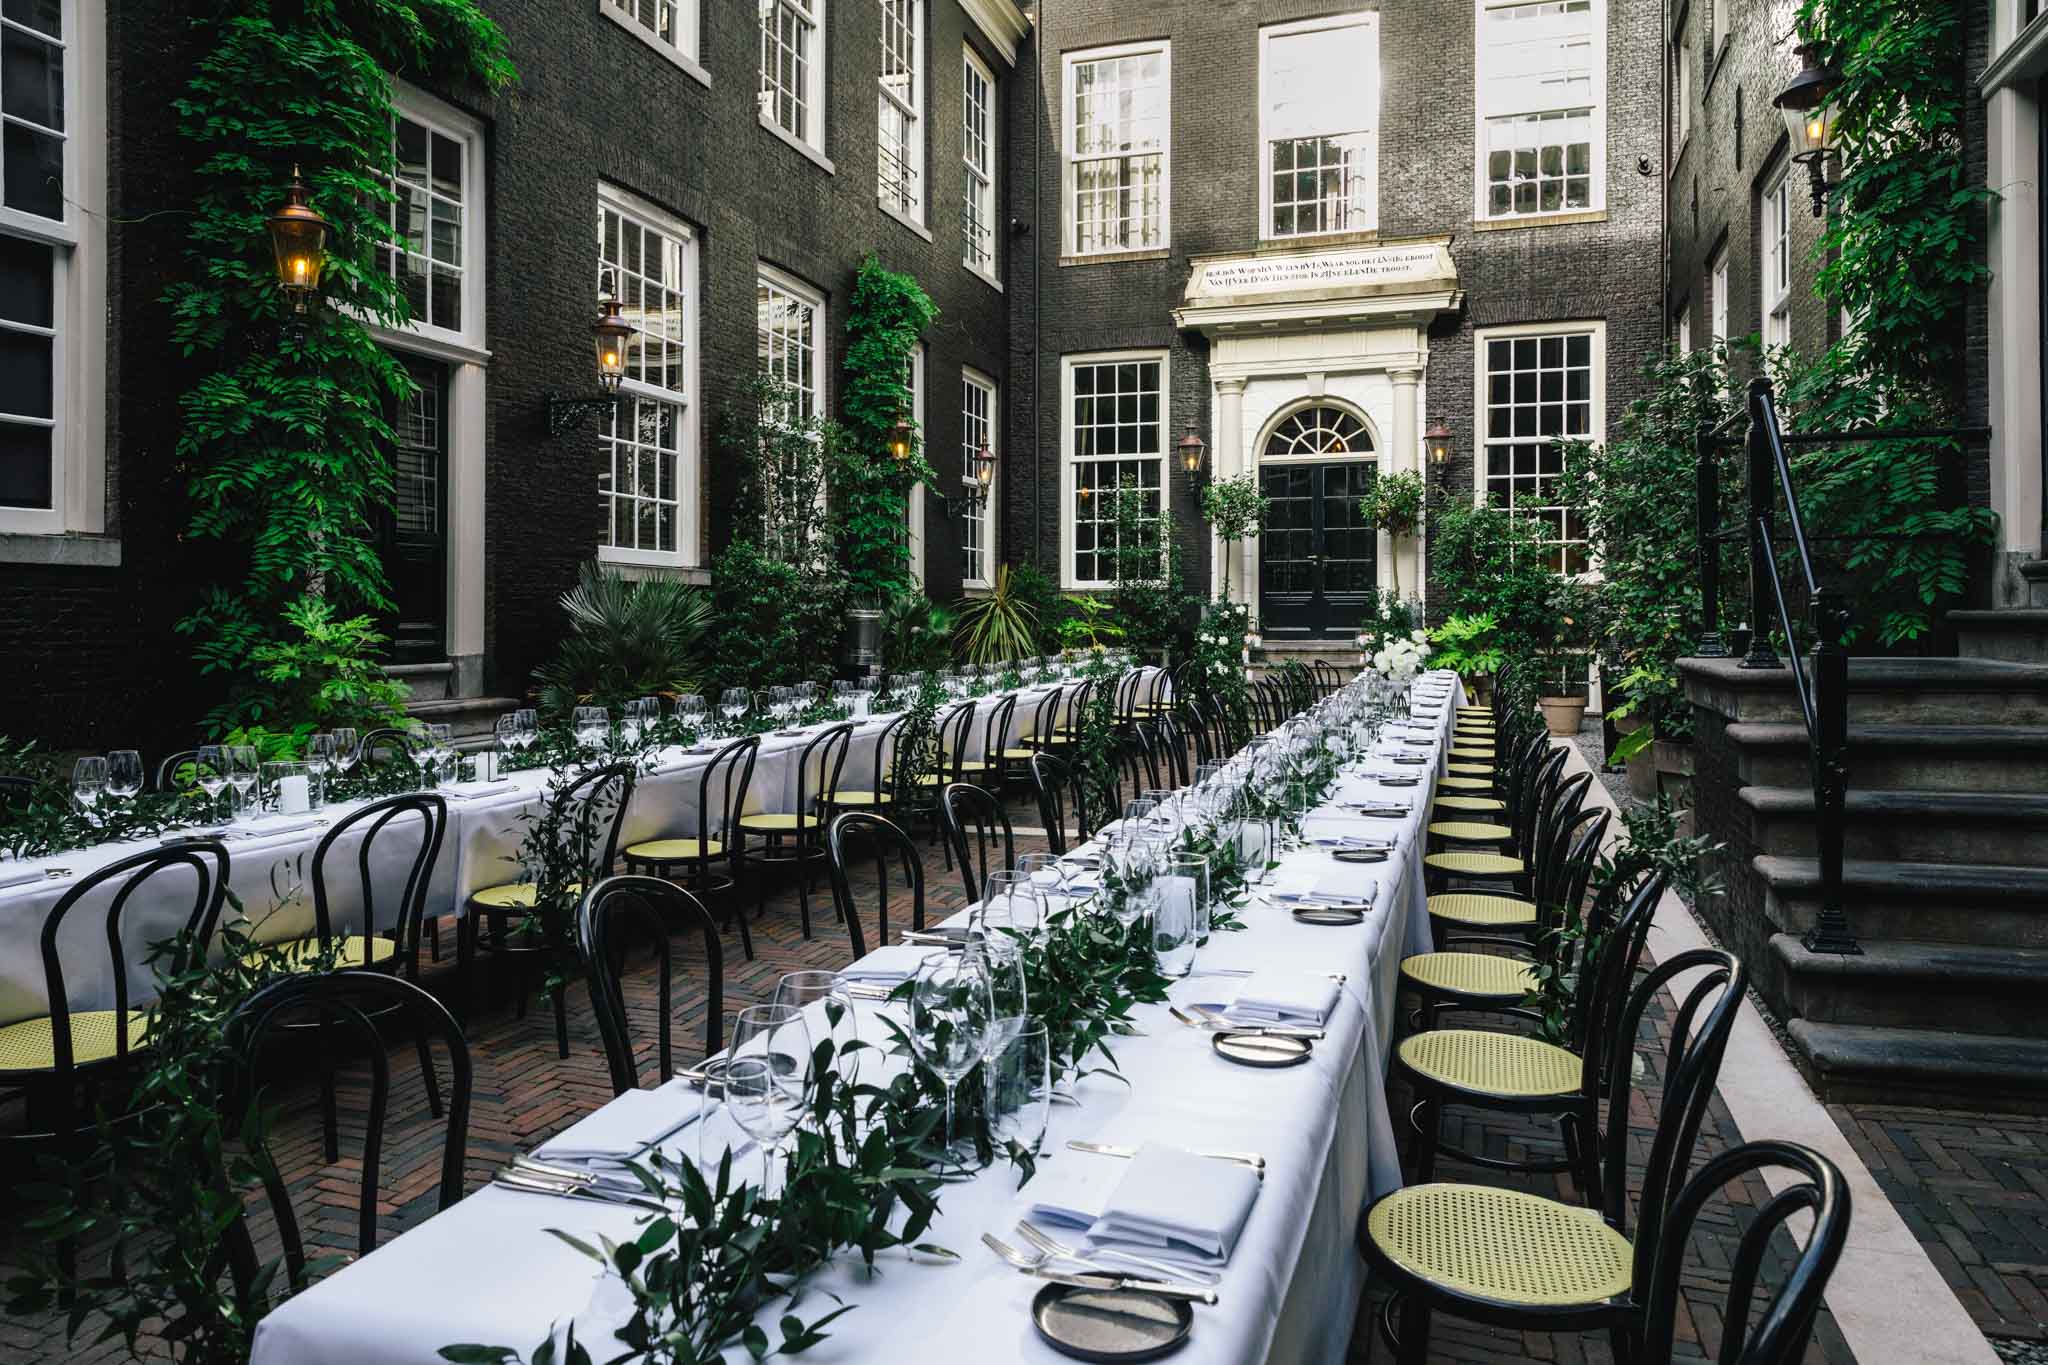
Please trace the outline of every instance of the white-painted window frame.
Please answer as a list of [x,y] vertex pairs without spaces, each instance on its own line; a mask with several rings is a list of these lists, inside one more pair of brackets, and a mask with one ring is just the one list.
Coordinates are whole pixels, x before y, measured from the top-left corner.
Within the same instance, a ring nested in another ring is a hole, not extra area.
[[[1073,353],[1061,356],[1060,417],[1060,579],[1063,590],[1088,590],[1112,587],[1110,580],[1077,578],[1074,573],[1076,466],[1080,463],[1113,463],[1149,459],[1158,462],[1162,514],[1166,512],[1170,485],[1167,444],[1170,426],[1171,366],[1170,352],[1162,347]],[[1077,459],[1074,420],[1074,373],[1078,367],[1127,362],[1157,362],[1159,366],[1160,419],[1160,449],[1155,455],[1139,454]]]
[[[1379,96],[1381,89],[1378,12],[1359,11],[1350,13],[1264,26],[1259,31],[1259,220],[1261,241],[1288,241],[1377,230]],[[1367,183],[1362,221],[1356,224],[1310,232],[1280,233],[1274,227],[1273,180],[1273,139],[1270,134],[1271,102],[1267,86],[1269,48],[1272,39],[1354,27],[1368,29],[1372,48],[1371,107],[1362,113],[1364,128],[1331,130],[1331,134],[1363,134],[1368,140],[1366,163],[1362,173]]]
[[[920,228],[925,224],[929,199],[925,151],[929,50],[925,30],[926,7],[923,0],[894,0],[908,8],[907,38],[910,45],[910,80],[907,95],[891,87],[887,75],[891,26],[887,6],[892,0],[883,0],[880,10],[880,48],[883,63],[877,86],[877,201],[884,212]],[[889,169],[889,140],[884,131],[892,114],[901,119],[905,130],[899,155],[901,181],[892,181]]]
[[1729,338],[1730,312],[1730,281],[1728,252],[1725,243],[1712,257],[1709,264],[1710,316],[1711,339],[1712,343],[1725,343]]
[[1606,168],[1608,105],[1608,0],[1590,0],[1591,86],[1590,122],[1593,140],[1589,150],[1590,179],[1587,205],[1526,212],[1511,210],[1503,214],[1489,214],[1487,125],[1495,117],[1530,116],[1584,107],[1575,102],[1560,104],[1553,109],[1529,109],[1497,112],[1489,110],[1486,99],[1487,17],[1490,12],[1548,0],[1475,0],[1474,110],[1475,116],[1473,213],[1476,221],[1527,221],[1604,211],[1606,207]]
[[[662,403],[675,408],[678,439],[671,485],[675,493],[675,550],[667,551],[599,544],[596,557],[602,562],[653,567],[686,568],[700,563],[701,454],[697,397],[699,380],[701,244],[695,227],[621,187],[598,182],[599,223],[606,209],[682,244],[680,292],[682,306],[683,388],[670,390],[628,375],[620,384],[618,411],[600,428],[601,447],[610,453],[616,424],[631,420],[635,399]],[[610,496],[615,510],[619,500],[616,488]],[[639,500],[628,496],[628,505]]]
[[638,39],[706,87],[711,84],[710,74],[702,64],[701,44],[703,0],[654,0],[655,4],[671,6],[675,14],[674,41],[665,40],[638,17],[637,8],[644,0],[596,0],[599,13]]
[[[831,169],[829,161],[825,161],[826,123],[827,0],[763,0],[756,18],[756,32],[761,44],[757,75],[757,117],[761,125]],[[780,82],[769,83],[769,64],[771,56],[770,21],[786,13],[808,28],[809,42],[800,88],[791,92],[805,114],[798,129],[782,124],[773,95],[783,89]]]
[[813,311],[812,343],[809,370],[809,387],[805,391],[811,396],[811,410],[805,417],[829,415],[830,395],[828,391],[826,355],[829,349],[827,326],[828,310],[825,294],[813,285],[766,262],[757,262],[757,313],[759,289],[764,287],[808,305]]
[[[479,121],[430,94],[401,81],[393,81],[392,94],[395,113],[459,143],[463,153],[463,197],[461,207],[462,247],[461,251],[462,311],[460,327],[450,328],[414,319],[401,330],[407,334],[471,351],[481,351],[486,343],[487,258],[486,245],[487,163],[483,125]],[[392,246],[392,251],[405,251],[403,244]]]
[[1764,346],[1781,346],[1791,343],[1791,294],[1792,252],[1790,174],[1790,159],[1781,159],[1781,163],[1766,180],[1759,199],[1759,333]]
[[[98,535],[106,531],[106,259],[107,105],[106,12],[102,0],[64,0],[60,14],[65,109],[63,220],[55,220],[0,206],[0,233],[52,248],[52,308],[50,328],[27,329],[53,337],[50,414],[51,506],[47,508],[0,508],[0,536]],[[33,555],[17,556],[11,546],[0,545],[0,562]]]
[[[1072,111],[1075,67],[1101,61],[1158,53],[1161,58],[1161,92],[1160,189],[1157,240],[1116,247],[1095,246],[1085,253],[1089,258],[1169,251],[1171,243],[1172,173],[1172,43],[1161,39],[1092,48],[1063,54],[1060,99],[1062,183],[1062,251],[1069,256],[1083,254],[1078,250],[1079,160],[1076,149],[1077,124]],[[1087,160],[1111,160],[1112,156],[1093,154]]]
[[[962,263],[968,270],[1000,290],[1001,234],[997,213],[996,181],[1001,143],[1001,112],[998,77],[969,45],[963,44],[962,146],[963,150]],[[977,260],[974,224],[978,218],[985,232],[985,260]],[[982,133],[978,139],[975,132],[976,81],[983,83],[980,110]]]
[[[1533,338],[1589,336],[1589,431],[1573,433],[1563,439],[1583,440],[1596,445],[1604,443],[1607,386],[1607,328],[1604,320],[1570,319],[1475,328],[1473,333],[1474,425],[1473,497],[1476,504],[1486,501],[1490,492],[1488,448],[1494,439],[1488,436],[1488,382],[1490,375],[1487,346],[1492,341]],[[1524,443],[1545,438],[1499,438],[1502,443]],[[1554,509],[1562,504],[1548,502],[1536,504],[1532,510]],[[1597,576],[1598,565],[1589,559],[1589,571],[1584,577]]]
[[[997,459],[997,469],[1001,469],[1001,435],[998,385],[994,379],[971,367],[962,366],[962,416],[961,469],[963,478],[969,474],[977,447],[976,424],[981,424],[980,435]],[[986,499],[977,513],[962,516],[962,570],[964,587],[986,589],[993,586],[997,550],[995,509],[999,501],[999,490],[992,486]],[[983,399],[983,411],[977,415],[969,397],[977,394]],[[972,555],[979,555],[981,573],[972,573]],[[971,531],[980,542],[972,546],[967,537]]]
[[1693,351],[1692,330],[1692,316],[1690,304],[1680,309],[1675,322],[1674,334],[1676,353],[1681,357],[1688,355]]

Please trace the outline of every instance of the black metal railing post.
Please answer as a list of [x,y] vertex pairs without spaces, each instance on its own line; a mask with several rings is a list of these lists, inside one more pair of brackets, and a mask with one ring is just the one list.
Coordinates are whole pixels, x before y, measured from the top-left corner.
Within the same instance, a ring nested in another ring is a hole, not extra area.
[[1714,424],[1703,420],[1697,425],[1695,439],[1696,464],[1697,534],[1700,584],[1702,593],[1702,629],[1696,652],[1699,657],[1728,658],[1728,651],[1719,626],[1720,559],[1718,450]]
[[1848,650],[1845,642],[1851,621],[1845,595],[1838,588],[1816,588],[1809,613],[1814,637],[1812,672],[1814,732],[1811,736],[1817,847],[1820,878],[1820,910],[1815,922],[1803,941],[1809,952],[1857,956],[1861,950],[1847,920],[1843,884],[1843,863],[1846,832],[1848,689]]
[[1746,669],[1778,668],[1781,664],[1770,644],[1767,624],[1775,616],[1770,584],[1773,567],[1771,562],[1776,500],[1776,476],[1766,424],[1771,386],[1767,378],[1753,378],[1748,385],[1748,422],[1745,444],[1747,459],[1747,518],[1749,555],[1751,644],[1740,666]]

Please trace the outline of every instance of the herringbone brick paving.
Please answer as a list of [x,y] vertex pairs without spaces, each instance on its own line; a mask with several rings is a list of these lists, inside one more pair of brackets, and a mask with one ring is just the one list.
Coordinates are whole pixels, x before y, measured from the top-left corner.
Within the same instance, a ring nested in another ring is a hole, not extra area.
[[[569,995],[569,1058],[557,1057],[551,1011],[539,1006],[516,1019],[505,980],[466,1025],[475,1078],[463,1187],[473,1191],[515,1152],[529,1149],[610,1099],[611,1089],[594,1020],[580,985]],[[352,1251],[365,1100],[364,1075],[344,1071],[340,1085],[341,1161],[323,1161],[316,1086],[305,1082],[275,1087],[272,1098],[282,1106],[272,1146],[315,1254]],[[412,1046],[401,1039],[390,1051],[393,1086],[378,1205],[381,1237],[388,1239],[435,1212],[443,1125],[429,1115]],[[825,893],[813,900],[816,937],[806,942],[798,930],[795,892],[790,887],[770,898],[766,914],[752,923],[758,961],[743,961],[735,933],[726,933],[725,1012],[768,999],[785,971],[843,965],[851,951],[845,930],[832,919]],[[1727,1263],[1762,1186],[1754,1178],[1731,1205],[1714,1207],[1697,1228],[1680,1327],[1680,1358],[1710,1358],[1718,1343]],[[1429,1359],[1442,1365],[1518,1365],[1522,1362],[1603,1362],[1610,1359],[1604,1338],[1515,1333],[1440,1318]],[[127,1360],[119,1345],[74,1351],[64,1345],[60,1322],[0,1321],[0,1358],[29,1365]],[[685,933],[674,938],[677,974],[675,1020],[678,1064],[702,1056],[706,1007],[699,940]],[[1556,1147],[1552,1134],[1536,1124],[1475,1118],[1452,1111],[1446,1120],[1446,1141],[1495,1153]],[[653,970],[644,955],[629,964],[628,1004],[645,1077],[654,1073]],[[1437,1178],[1497,1181],[1574,1197],[1565,1177],[1504,1177],[1443,1158]],[[929,911],[942,916],[964,900],[957,874],[944,871],[933,848],[929,861]],[[1824,1313],[1808,1360],[1847,1365],[1854,1359]],[[453,1000],[452,930],[443,925],[443,962],[422,964],[425,984]],[[1703,1150],[1718,1150],[1741,1139],[1717,1099],[1703,1135]],[[1352,1359],[1387,1358],[1368,1328],[1369,1294],[1354,1335]],[[1649,1111],[1639,1099],[1631,1119],[1636,1174],[1650,1130]],[[19,1217],[10,1217],[0,1240],[0,1259],[5,1259]],[[878,941],[869,894],[863,917],[869,944]],[[1405,1148],[1405,1095],[1392,1096]],[[906,924],[907,907],[891,904],[891,930]],[[1021,804],[1011,808],[1020,828],[1036,820]],[[1024,836],[1018,851],[1042,848],[1042,839]]]

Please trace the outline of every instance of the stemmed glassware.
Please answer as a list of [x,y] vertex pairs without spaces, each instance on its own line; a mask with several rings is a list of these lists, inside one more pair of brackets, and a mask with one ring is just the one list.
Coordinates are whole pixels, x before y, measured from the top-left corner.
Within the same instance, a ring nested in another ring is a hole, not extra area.
[[503,759],[508,760],[521,749],[521,741],[519,717],[517,711],[505,713],[497,717],[494,728],[494,745]]
[[[334,760],[334,740],[331,734],[323,732],[308,736],[304,757],[305,765],[312,779],[313,794],[311,801],[312,808],[317,811],[325,802],[326,775]],[[500,717],[501,726],[504,718]]]
[[258,751],[254,746],[238,745],[227,747],[229,780],[235,794],[235,809],[238,814],[249,809],[251,798],[260,776],[260,760]]
[[979,954],[959,953],[936,953],[925,959],[912,979],[909,999],[911,1019],[909,1037],[919,1060],[940,1078],[945,1094],[946,1119],[943,1142],[949,1147],[953,1137],[954,1096],[957,1085],[983,1058],[983,1035],[994,1010],[988,979],[980,967]]
[[674,715],[679,726],[687,733],[701,737],[704,733],[707,710],[705,699],[699,694],[691,693],[677,696],[674,706]]
[[741,718],[751,709],[752,699],[744,688],[728,687],[721,692],[719,699],[719,711],[726,723],[726,736],[731,737],[737,735]]
[[80,810],[90,819],[97,820],[97,808],[107,793],[109,778],[108,762],[106,756],[84,756],[75,761],[72,782],[74,800]]
[[107,757],[107,795],[122,800],[130,799],[140,794],[144,783],[142,759],[138,750],[112,750]]
[[604,707],[590,706],[579,706],[574,708],[572,721],[576,739],[579,745],[586,748],[603,748],[610,734],[609,714]]
[[1046,911],[1043,888],[1038,885],[1031,871],[1020,869],[1016,871],[991,873],[987,878],[983,902],[973,916],[986,931],[992,952],[1001,954],[1015,951],[1015,942],[997,932],[1008,928],[1029,941],[1041,938]]
[[361,758],[360,737],[356,729],[348,727],[337,727],[331,732],[333,740],[333,762],[337,771],[344,777],[351,773]]
[[208,795],[211,812],[217,815],[220,795],[229,787],[230,764],[225,746],[207,745],[196,749],[194,761],[195,779],[202,790]]
[[535,709],[521,709],[514,712],[517,722],[517,730],[519,746],[522,752],[531,748],[538,740],[540,731],[538,713]]
[[1056,854],[1042,852],[1020,854],[1016,860],[1016,870],[1028,878],[1043,899],[1055,896],[1066,898],[1069,873]]
[[763,1191],[770,1186],[776,1155],[803,1117],[809,1080],[811,1046],[808,1027],[800,1009],[789,1004],[778,1003],[741,1009],[723,1074],[725,1097],[736,1123],[763,1148]]

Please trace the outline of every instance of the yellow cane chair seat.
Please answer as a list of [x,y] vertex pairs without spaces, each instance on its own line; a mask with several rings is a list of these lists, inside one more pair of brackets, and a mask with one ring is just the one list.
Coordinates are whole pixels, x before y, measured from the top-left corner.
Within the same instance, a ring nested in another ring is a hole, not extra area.
[[[538,888],[533,882],[514,882],[482,889],[471,894],[468,901],[473,905],[488,910],[521,910],[534,908]],[[582,888],[580,883],[571,883],[564,889],[571,897],[580,895]],[[659,841],[667,843],[692,841]]]
[[890,795],[869,790],[858,790],[840,789],[833,794],[830,804],[836,807],[870,807],[882,804],[887,804],[894,798]]
[[1453,745],[1448,754],[1448,758],[1451,763],[1467,763],[1479,766],[1490,772],[1495,770],[1496,751],[1490,747],[1481,748]]
[[1438,786],[1452,791],[1491,790],[1493,784],[1487,779],[1476,777],[1454,775],[1439,779]]
[[1526,871],[1526,864],[1520,857],[1487,852],[1445,852],[1426,855],[1424,861],[1426,868],[1456,876],[1500,878],[1522,876]]
[[1430,836],[1459,842],[1474,843],[1495,843],[1507,841],[1513,837],[1513,831],[1507,826],[1489,822],[1452,820],[1432,823],[1427,827]]
[[1462,1184],[1436,1183],[1412,1186],[1391,1193],[1373,1204],[1366,1217],[1366,1236],[1396,1267],[1421,1281],[1461,1295],[1504,1303],[1547,1307],[1596,1306],[1629,1293],[1632,1285],[1632,1244],[1593,1211],[1515,1190]]
[[739,823],[742,830],[750,833],[771,834],[786,834],[807,831],[817,828],[820,822],[816,818],[796,813],[765,813],[743,816]]
[[1479,1029],[1431,1029],[1405,1038],[1396,1049],[1401,1063],[1418,1076],[1468,1094],[1517,1099],[1578,1096],[1582,1092],[1583,1059],[1568,1050],[1531,1037]]
[[[366,941],[359,933],[338,939],[332,965],[338,969],[350,969],[383,964],[395,958],[399,947],[393,940],[374,935]],[[319,940],[315,937],[280,946],[284,969],[294,972],[305,972],[320,968],[323,961]]]
[[656,863],[686,862],[717,857],[726,852],[723,840],[683,837],[651,840],[628,846],[623,851],[627,859]]
[[1506,810],[1506,802],[1498,798],[1453,795],[1436,797],[1433,803],[1433,809],[1483,813],[1500,812]]
[[[56,1068],[53,1022],[49,1015],[20,1021],[0,1029],[0,1073],[50,1071]],[[110,1060],[119,1054],[117,1012],[112,1010],[72,1012],[68,1019],[75,1065]],[[130,1011],[126,1022],[128,1047],[130,1051],[146,1046],[152,1018],[147,1011]]]
[[1464,762],[1452,761],[1447,766],[1450,774],[1460,776],[1490,776],[1495,770],[1491,763]]
[[1519,897],[1475,892],[1449,892],[1428,896],[1427,907],[1431,916],[1462,926],[1486,928],[1506,928],[1533,927],[1536,922],[1535,903]]
[[1440,994],[1460,997],[1520,1000],[1537,988],[1530,964],[1520,959],[1493,954],[1453,951],[1441,951],[1411,956],[1400,963],[1400,975],[1412,984]]
[[[1039,750],[1032,748],[1013,748],[1004,748],[1000,753],[1000,757],[1003,761],[1012,762],[1027,762],[1038,754]],[[1019,742],[1024,743],[1033,742],[1027,739]]]

